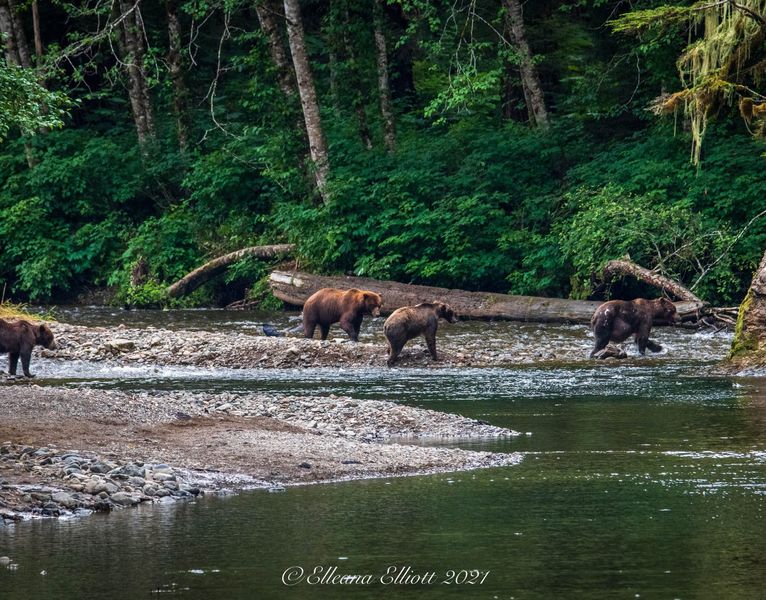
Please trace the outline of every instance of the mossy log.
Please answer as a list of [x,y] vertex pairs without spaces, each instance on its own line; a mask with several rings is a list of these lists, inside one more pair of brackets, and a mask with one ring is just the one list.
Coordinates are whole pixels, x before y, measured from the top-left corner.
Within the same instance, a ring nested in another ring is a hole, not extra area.
[[760,365],[766,365],[766,252],[763,257],[755,273],[750,287],[744,300],[740,306],[730,356],[731,360],[741,366]]
[[[269,282],[273,295],[290,305],[302,306],[306,299],[321,288],[329,287],[344,289],[354,288],[372,291],[380,294],[383,298],[383,314],[389,314],[398,308],[436,300],[448,303],[464,319],[504,320],[558,323],[588,323],[600,302],[526,296],[517,296],[485,292],[474,292],[346,276],[323,276],[300,272],[273,271],[270,276]],[[695,318],[700,306],[691,302],[679,302],[675,305],[682,316]]]
[[168,287],[166,292],[169,297],[174,298],[182,296],[191,292],[212,278],[222,273],[232,264],[246,257],[253,256],[259,258],[272,258],[277,256],[290,254],[294,248],[294,244],[280,244],[249,247],[218,257],[202,265]]

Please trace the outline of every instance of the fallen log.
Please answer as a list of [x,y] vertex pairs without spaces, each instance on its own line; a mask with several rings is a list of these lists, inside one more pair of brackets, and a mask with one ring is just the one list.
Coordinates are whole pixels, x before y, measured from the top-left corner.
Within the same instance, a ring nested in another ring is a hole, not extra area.
[[[269,282],[273,294],[282,301],[295,306],[302,306],[308,297],[322,288],[329,287],[345,289],[355,288],[378,292],[383,298],[382,314],[389,314],[398,308],[436,300],[449,303],[463,319],[504,320],[558,323],[588,323],[600,302],[525,296],[515,296],[495,293],[466,291],[347,276],[323,276],[300,272],[273,271],[270,275]],[[676,306],[681,316],[695,316],[701,305],[689,302],[676,302]]]
[[647,269],[631,261],[624,259],[608,261],[603,270],[604,279],[608,281],[619,276],[630,276],[662,290],[679,300],[697,303],[702,307],[708,305],[687,288],[680,283],[655,272]]
[[280,244],[249,247],[215,258],[192,271],[166,289],[167,295],[172,298],[179,297],[189,293],[212,278],[222,273],[232,264],[246,257],[253,256],[259,258],[270,258],[291,253],[294,248],[294,244]]

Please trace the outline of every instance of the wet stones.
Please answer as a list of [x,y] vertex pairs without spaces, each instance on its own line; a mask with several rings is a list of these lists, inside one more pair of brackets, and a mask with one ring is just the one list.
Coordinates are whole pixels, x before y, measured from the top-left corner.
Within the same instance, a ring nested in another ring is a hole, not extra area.
[[33,472],[37,479],[47,481],[51,485],[5,484],[0,489],[0,520],[18,520],[27,516],[39,516],[56,517],[68,514],[87,514],[94,511],[109,511],[169,497],[176,499],[193,497],[201,493],[198,488],[186,484],[173,468],[165,464],[150,465],[141,463],[108,461],[97,457],[88,457],[78,454],[61,452],[53,448],[36,449],[7,442],[0,446],[0,467],[23,472]]

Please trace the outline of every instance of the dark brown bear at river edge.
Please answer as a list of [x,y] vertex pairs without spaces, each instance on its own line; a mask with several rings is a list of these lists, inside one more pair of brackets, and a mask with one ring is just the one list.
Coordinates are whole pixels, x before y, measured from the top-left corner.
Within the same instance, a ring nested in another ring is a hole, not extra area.
[[11,321],[0,319],[0,353],[9,353],[9,372],[12,376],[16,374],[19,357],[21,357],[22,369],[25,376],[31,377],[29,369],[31,354],[35,345],[40,345],[48,349],[55,349],[55,343],[53,334],[48,326],[44,324],[36,324],[23,320],[17,320]]
[[358,341],[359,332],[364,315],[379,316],[382,303],[381,296],[377,293],[355,289],[344,290],[331,288],[323,288],[314,293],[305,303],[303,309],[303,321],[305,338],[313,338],[316,326],[319,325],[322,340],[326,340],[329,332],[330,325],[339,321],[341,327],[349,336],[352,341]]
[[438,360],[436,349],[436,335],[439,318],[443,318],[452,324],[458,321],[457,315],[449,305],[439,302],[423,303],[413,307],[406,307],[400,308],[393,312],[384,324],[384,333],[388,342],[388,350],[389,354],[387,363],[389,367],[393,366],[406,342],[421,335],[425,338],[430,355],[434,361]]
[[616,300],[606,302],[597,308],[591,320],[591,327],[595,336],[595,346],[590,355],[591,359],[611,342],[619,343],[624,341],[633,334],[640,354],[644,355],[647,348],[653,352],[658,352],[663,349],[659,344],[649,339],[651,328],[654,322],[666,323],[670,324],[679,320],[675,305],[665,297],[653,300],[639,299],[630,301]]

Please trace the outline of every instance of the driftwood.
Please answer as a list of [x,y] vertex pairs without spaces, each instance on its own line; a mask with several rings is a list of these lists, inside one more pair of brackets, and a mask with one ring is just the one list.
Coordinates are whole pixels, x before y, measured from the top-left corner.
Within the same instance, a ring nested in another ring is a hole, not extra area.
[[[400,307],[438,300],[450,304],[460,317],[470,319],[505,320],[559,323],[588,323],[600,302],[524,296],[516,296],[483,292],[472,292],[355,277],[339,276],[322,276],[299,272],[274,271],[270,274],[269,283],[273,294],[279,299],[291,305],[302,306],[308,297],[321,288],[330,287],[345,289],[355,288],[378,292],[383,298],[382,313],[387,314]],[[690,302],[677,302],[676,306],[681,316],[694,317],[700,305]]]
[[687,288],[678,282],[643,267],[629,260],[622,259],[609,261],[605,266],[603,271],[604,279],[608,281],[617,277],[628,275],[664,291],[675,298],[679,300],[697,303],[701,307],[706,306],[706,303]]
[[282,244],[248,247],[216,258],[199,267],[168,287],[166,291],[167,295],[172,298],[182,296],[191,292],[212,278],[222,273],[232,264],[246,257],[253,256],[260,258],[270,258],[291,253],[295,246],[291,244]]

